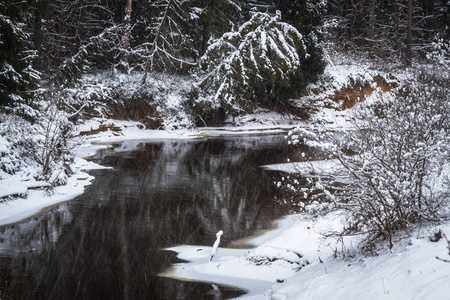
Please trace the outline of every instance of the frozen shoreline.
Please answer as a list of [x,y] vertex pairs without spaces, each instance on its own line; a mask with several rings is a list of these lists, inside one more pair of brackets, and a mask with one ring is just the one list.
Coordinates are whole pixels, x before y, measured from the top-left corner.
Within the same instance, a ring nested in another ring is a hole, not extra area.
[[[306,214],[288,216],[278,221],[278,226],[259,236],[248,239],[246,243],[256,247],[249,249],[231,249],[219,248],[214,260],[209,262],[211,247],[188,245],[181,245],[167,249],[178,253],[178,257],[189,262],[177,264],[159,275],[184,280],[192,280],[242,288],[248,292],[242,299],[364,299],[436,299],[450,294],[450,287],[446,283],[450,277],[449,265],[435,258],[437,256],[444,258],[448,257],[445,239],[432,244],[428,238],[439,230],[450,233],[450,225],[445,225],[427,229],[417,229],[410,238],[394,248],[380,253],[375,257],[366,257],[356,254],[354,247],[359,243],[356,237],[344,238],[344,244],[336,238],[323,238],[322,233],[332,230],[337,230],[343,226],[343,212],[337,211],[315,219]],[[34,185],[30,183],[28,187],[23,182],[9,183],[8,187],[29,195],[26,199],[22,198],[0,203],[0,225],[10,224],[26,219],[59,203],[70,200],[83,193],[85,188],[94,178],[83,171],[103,167],[87,161],[81,157],[93,156],[97,150],[113,143],[128,140],[195,139],[226,135],[266,134],[286,132],[296,125],[268,126],[241,128],[208,128],[199,132],[185,131],[175,132],[140,130],[134,122],[108,121],[123,127],[120,135],[109,131],[84,138],[76,149],[76,160],[73,167],[74,175],[70,177],[67,185],[55,188],[51,196],[44,191],[31,189]],[[351,260],[336,259],[333,257],[339,249],[355,255]],[[292,164],[263,166],[268,169],[287,172]],[[293,164],[297,170],[306,169],[310,164]],[[319,165],[323,167],[333,167],[332,160],[329,164]],[[95,126],[94,122],[84,126]]]
[[[323,216],[314,218],[306,214],[287,216],[278,222],[277,228],[250,240],[250,244],[257,246],[251,249],[232,249],[220,248],[212,262],[209,262],[211,247],[183,245],[165,249],[177,252],[179,258],[188,262],[175,264],[172,268],[163,272],[161,276],[191,281],[200,281],[218,285],[233,286],[248,291],[238,299],[269,300],[290,299],[446,299],[450,293],[450,287],[447,283],[450,278],[450,266],[435,257],[448,258],[447,242],[443,239],[432,243],[429,238],[439,231],[450,232],[450,226],[447,224],[431,228],[416,229],[410,238],[402,240],[391,249],[381,249],[376,256],[364,256],[358,253],[356,248],[360,237],[345,237],[341,240],[332,237],[324,238],[323,233],[342,228],[345,218],[342,211],[336,211]],[[349,258],[336,258],[337,251],[343,251]]]

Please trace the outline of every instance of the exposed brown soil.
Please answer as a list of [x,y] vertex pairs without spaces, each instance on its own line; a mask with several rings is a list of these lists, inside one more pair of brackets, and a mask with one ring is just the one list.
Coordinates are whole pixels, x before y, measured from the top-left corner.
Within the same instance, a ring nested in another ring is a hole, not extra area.
[[153,102],[152,97],[147,95],[142,95],[133,99],[127,99],[126,101],[122,101],[118,100],[108,105],[109,109],[109,117],[116,119],[122,120],[126,120],[143,121],[146,117],[150,116],[154,117],[156,113],[156,106]]
[[[351,80],[350,84],[344,87],[339,90],[336,90],[334,94],[330,95],[324,95],[324,99],[325,107],[331,108],[332,107],[336,108],[336,104],[341,109],[347,109],[353,107],[357,102],[362,102],[369,96],[378,88],[383,92],[387,92],[394,88],[398,87],[398,84],[394,77],[385,78],[380,75],[378,75],[373,78],[373,81]],[[309,92],[315,95],[320,95],[325,91],[317,89]]]
[[381,91],[386,92],[399,85],[395,82],[387,82],[386,79],[379,75],[374,77],[374,82],[376,83],[376,87],[371,83],[366,81],[362,83],[359,79],[350,85],[336,92],[334,96],[330,99],[336,102],[341,104],[341,109],[345,109],[353,107],[357,102],[361,102],[363,101],[374,92],[378,86],[381,90]]

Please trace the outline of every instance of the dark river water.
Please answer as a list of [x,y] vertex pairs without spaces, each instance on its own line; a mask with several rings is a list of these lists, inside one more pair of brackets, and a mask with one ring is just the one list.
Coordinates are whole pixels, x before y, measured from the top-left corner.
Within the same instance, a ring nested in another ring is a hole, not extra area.
[[51,207],[47,212],[15,225],[0,227],[0,299],[226,299],[238,296],[245,292],[228,287],[221,287],[217,292],[210,284],[187,282],[158,277],[157,274],[178,261],[174,253],[161,249],[181,244],[212,245],[219,230],[224,230],[221,246],[225,247],[233,241],[269,227],[272,221],[288,213],[291,208],[278,202],[279,191],[273,183],[279,174],[263,170],[260,166],[265,164],[285,162],[288,158],[295,159],[294,147],[288,145],[283,135],[222,138],[193,141],[155,141],[125,142],[100,152],[91,160],[114,169],[90,171],[96,179],[79,198]]

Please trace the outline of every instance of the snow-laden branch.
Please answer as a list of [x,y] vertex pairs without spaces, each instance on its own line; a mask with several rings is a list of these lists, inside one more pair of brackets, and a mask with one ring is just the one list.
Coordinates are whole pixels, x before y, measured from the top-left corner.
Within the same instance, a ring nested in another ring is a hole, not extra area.
[[306,50],[302,35],[292,26],[280,21],[280,16],[263,13],[255,13],[250,20],[239,27],[237,31],[225,33],[221,38],[212,42],[201,59],[206,74],[197,86],[206,93],[211,93],[212,106],[224,106],[236,111],[245,110],[250,110],[256,105],[258,91],[265,90],[264,94],[269,97],[274,93],[273,86],[280,85],[288,85],[289,76],[300,69],[301,61],[300,55],[306,56]]
[[146,61],[145,70],[145,74],[143,80],[145,82],[148,73],[156,71],[181,72],[185,69],[196,65],[183,55],[183,51],[187,51],[188,45],[190,42],[186,30],[190,16],[185,7],[183,1],[177,0],[164,0],[162,1],[156,1],[152,6],[161,11],[160,15],[154,18],[152,27],[147,29],[151,32],[151,42],[145,44],[140,53]]
[[49,83],[64,85],[70,84],[80,79],[85,70],[87,70],[90,64],[91,59],[100,53],[103,53],[116,50],[121,48],[121,34],[123,30],[123,26],[116,25],[107,28],[99,34],[88,39],[86,43],[79,48],[77,52],[73,56],[66,58],[54,73],[49,79]]

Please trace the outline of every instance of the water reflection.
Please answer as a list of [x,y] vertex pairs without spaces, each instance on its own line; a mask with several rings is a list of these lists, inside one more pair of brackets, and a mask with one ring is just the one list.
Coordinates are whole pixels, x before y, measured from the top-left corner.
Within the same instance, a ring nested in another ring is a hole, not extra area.
[[282,136],[259,136],[255,137],[193,141],[130,142],[115,145],[113,149],[101,150],[93,160],[102,164],[113,166],[114,170],[103,170],[91,171],[96,179],[83,195],[72,201],[59,205],[45,214],[20,224],[0,228],[0,253],[6,273],[19,280],[22,294],[31,299],[225,299],[239,295],[243,291],[197,283],[188,283],[156,276],[157,273],[176,261],[175,254],[159,249],[180,244],[213,245],[216,231],[223,230],[222,245],[267,227],[272,220],[286,213],[289,208],[281,206],[274,200],[279,193],[273,184],[272,174],[263,171],[259,165],[283,162],[294,155]]

